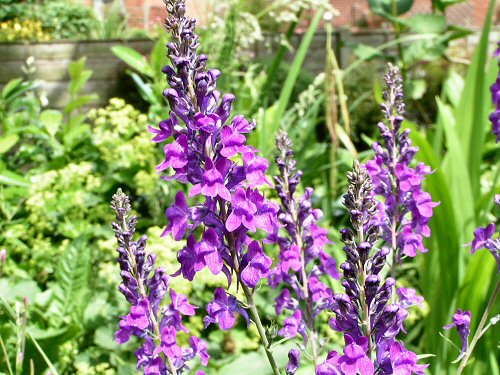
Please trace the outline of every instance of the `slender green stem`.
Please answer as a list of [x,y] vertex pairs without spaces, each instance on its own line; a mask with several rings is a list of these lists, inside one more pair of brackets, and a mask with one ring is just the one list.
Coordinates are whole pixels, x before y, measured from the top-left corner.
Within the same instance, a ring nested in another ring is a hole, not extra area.
[[1,335],[0,336],[0,345],[6,362],[7,368],[8,370],[10,375],[14,375],[10,364],[6,349],[4,342]]
[[484,335],[485,331],[483,328],[485,325],[490,313],[492,309],[497,296],[500,291],[500,278],[497,283],[496,287],[491,297],[477,329],[472,341],[460,363],[460,365],[457,371],[456,375],[461,375],[476,345],[480,338]]
[[271,351],[270,348],[269,342],[266,335],[265,329],[262,323],[251,292],[247,286],[242,283],[240,283],[246,297],[250,310],[252,317],[257,328],[268,360],[272,368],[274,375],[281,375],[278,367]]

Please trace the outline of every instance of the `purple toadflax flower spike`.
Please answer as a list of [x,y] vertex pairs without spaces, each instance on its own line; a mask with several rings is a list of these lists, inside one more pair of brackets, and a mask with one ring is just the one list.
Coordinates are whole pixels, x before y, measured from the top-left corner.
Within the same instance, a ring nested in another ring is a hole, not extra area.
[[[345,289],[345,294],[335,294],[331,308],[335,315],[330,321],[330,327],[335,330],[344,333],[345,346],[343,357],[335,352],[330,352],[326,361],[319,366],[316,373],[320,375],[353,375],[358,374],[371,375],[375,374],[386,375],[395,373],[408,374],[422,374],[426,365],[416,365],[416,354],[406,350],[401,342],[397,341],[396,337],[403,328],[403,322],[409,313],[399,304],[390,304],[390,300],[395,280],[389,277],[384,282],[380,274],[390,250],[386,246],[379,249],[374,247],[380,236],[381,230],[374,219],[378,209],[372,193],[374,186],[366,170],[361,168],[356,160],[352,171],[348,173],[349,186],[348,191],[344,196],[344,204],[349,213],[353,229],[341,229],[341,236],[347,261],[340,266],[344,275],[342,285]],[[403,358],[407,359],[404,366],[402,364]]]
[[388,71],[384,77],[386,84],[386,89],[383,93],[384,103],[380,104],[387,123],[381,122],[378,125],[384,143],[373,143],[375,154],[374,159],[366,162],[366,168],[373,182],[374,187],[373,194],[382,197],[383,202],[379,203],[379,211],[376,217],[376,221],[381,224],[382,237],[393,252],[391,277],[395,278],[396,273],[396,266],[403,256],[415,257],[418,252],[427,252],[422,242],[423,237],[430,237],[430,231],[428,223],[433,214],[433,209],[439,203],[433,202],[429,193],[422,191],[422,182],[427,174],[431,173],[431,168],[420,162],[414,169],[410,166],[419,148],[411,146],[408,129],[401,131],[401,126],[404,119],[405,107],[403,100],[403,82],[398,68],[389,64]]
[[462,344],[461,352],[458,358],[453,362],[458,362],[465,355],[468,348],[468,338],[470,334],[471,315],[470,311],[463,312],[459,308],[453,316],[453,322],[450,324],[442,327],[447,330],[451,329],[455,327],[460,337]]
[[[488,116],[492,124],[492,131],[496,138],[496,142],[500,142],[500,61],[498,61],[499,69],[499,74],[495,82],[491,85],[490,89],[492,98],[492,102],[495,107],[494,111]],[[500,42],[499,40],[497,49],[493,57],[498,58],[500,51]]]
[[[319,279],[324,275],[337,279],[339,275],[337,271],[335,260],[324,251],[325,244],[330,243],[326,235],[326,230],[318,227],[317,222],[322,218],[322,212],[318,209],[313,209],[312,200],[313,189],[307,187],[303,196],[297,199],[294,193],[301,179],[302,171],[296,171],[291,141],[285,132],[280,131],[277,136],[276,142],[278,154],[275,160],[281,174],[274,177],[276,188],[281,201],[281,205],[278,217],[280,222],[284,229],[283,237],[279,232],[271,234],[268,240],[279,244],[280,252],[278,262],[271,272],[271,285],[274,289],[279,285],[285,287],[276,299],[276,312],[279,316],[284,309],[291,311],[292,315],[284,320],[284,327],[280,331],[280,335],[286,337],[294,337],[298,332],[302,335],[306,343],[310,343],[313,361],[317,366],[318,349],[317,328],[315,324],[315,318],[324,310],[329,308],[332,303],[333,291]],[[290,289],[294,292],[295,296],[291,297]]]
[[[161,142],[172,139],[164,148],[165,160],[157,168],[164,180],[175,180],[188,186],[189,197],[197,202],[191,206],[183,193],[178,192],[174,204],[165,212],[169,223],[164,233],[171,233],[175,240],[187,239],[186,245],[178,254],[180,269],[173,276],[181,275],[192,282],[197,273],[206,267],[215,275],[225,273],[230,286],[234,275],[246,298],[245,302],[258,329],[268,358],[275,374],[279,373],[271,352],[266,335],[253,299],[254,289],[262,279],[268,278],[272,261],[266,254],[258,241],[252,241],[248,234],[259,229],[273,234],[279,225],[277,218],[278,206],[265,198],[258,186],[268,182],[265,176],[269,163],[257,155],[257,150],[246,144],[246,134],[253,130],[255,124],[238,115],[231,118],[231,106],[236,97],[232,94],[221,95],[215,86],[221,72],[216,69],[207,69],[207,56],[198,53],[199,42],[195,30],[195,21],[186,17],[185,0],[164,0],[168,14],[165,23],[174,40],[166,45],[171,65],[163,68],[170,87],[163,92],[170,105],[169,118],[159,123],[159,127],[149,129],[154,135],[153,142]],[[242,304],[222,289],[216,289],[213,301],[206,306],[208,315],[205,319],[205,324],[217,324],[224,330],[232,328],[235,323],[235,312],[247,316]]]
[[[196,307],[189,304],[186,296],[176,293],[172,288],[168,289],[169,277],[163,268],[155,266],[156,255],[152,254],[147,255],[145,249],[147,237],[143,236],[138,242],[132,241],[137,221],[137,216],[128,216],[131,209],[129,198],[119,189],[111,200],[111,208],[116,212],[116,221],[112,224],[118,243],[118,260],[121,270],[122,282],[119,286],[120,291],[131,305],[129,314],[122,317],[114,339],[120,344],[127,342],[131,336],[135,336],[143,340],[141,347],[135,352],[138,361],[137,370],[142,369],[145,374],[181,374],[190,370],[188,362],[196,356],[200,357],[201,363],[206,367],[209,356],[206,351],[207,344],[193,335],[189,340],[190,346],[185,348],[180,347],[177,343],[177,331],[189,332],[182,322],[182,316],[191,316],[195,314]],[[160,305],[168,291],[171,302],[160,310]]]

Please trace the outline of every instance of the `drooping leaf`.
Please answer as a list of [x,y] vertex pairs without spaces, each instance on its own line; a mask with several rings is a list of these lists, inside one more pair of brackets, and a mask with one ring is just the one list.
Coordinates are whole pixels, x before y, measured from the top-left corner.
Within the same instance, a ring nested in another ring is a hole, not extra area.
[[148,63],[144,56],[135,50],[129,47],[123,46],[113,46],[111,49],[114,54],[123,61],[139,73],[147,76],[153,79],[154,75],[151,67]]

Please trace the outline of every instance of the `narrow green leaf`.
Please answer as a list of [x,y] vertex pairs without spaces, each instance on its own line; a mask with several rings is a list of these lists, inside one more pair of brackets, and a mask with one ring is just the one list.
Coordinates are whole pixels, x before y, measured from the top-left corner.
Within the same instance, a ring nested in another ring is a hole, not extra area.
[[145,57],[135,50],[129,47],[123,46],[113,46],[111,49],[114,54],[123,61],[138,72],[151,78],[153,78],[154,74],[152,70]]
[[470,173],[470,183],[475,197],[479,194],[480,184],[480,166],[482,158],[484,144],[485,128],[488,124],[487,117],[487,106],[490,101],[486,99],[487,91],[487,85],[485,85],[486,65],[492,16],[496,5],[496,0],[490,0],[488,11],[482,32],[480,40],[473,57],[472,62],[468,69],[462,97],[459,105],[456,110],[455,116],[457,120],[457,127],[459,136]]
[[265,140],[266,147],[261,150],[273,150],[274,140],[275,133],[279,128],[283,116],[288,106],[292,92],[298,77],[309,48],[324,12],[323,10],[318,10],[315,15],[309,27],[302,40],[284,84],[283,88],[281,91],[272,123],[268,123],[260,129],[263,130],[263,140]]

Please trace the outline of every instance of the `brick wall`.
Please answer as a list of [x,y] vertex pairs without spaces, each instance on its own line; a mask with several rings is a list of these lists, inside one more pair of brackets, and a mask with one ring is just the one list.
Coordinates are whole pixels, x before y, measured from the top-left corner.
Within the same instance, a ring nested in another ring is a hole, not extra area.
[[[165,16],[165,6],[162,0],[124,0],[124,3],[128,17],[130,26],[147,30],[152,30],[157,25],[162,24]],[[200,24],[204,24],[209,10],[209,6],[205,0],[188,0],[186,1],[190,17],[196,18]]]
[[[375,16],[371,14],[368,6],[368,0],[331,0],[333,5],[340,12],[339,16],[333,19],[334,26],[366,26],[374,28],[379,27],[383,20],[379,17]],[[142,28],[148,30],[152,30],[156,24],[162,24],[165,16],[165,10],[163,0],[123,0],[129,19],[129,25],[132,27]],[[488,4],[488,0],[469,0],[450,7],[446,10],[448,19],[451,23],[471,27],[481,27],[484,21],[486,15]],[[206,23],[209,5],[207,0],[187,0],[187,4],[190,16],[198,19],[198,24],[203,25]],[[432,9],[432,0],[415,0],[411,14],[431,13]]]

